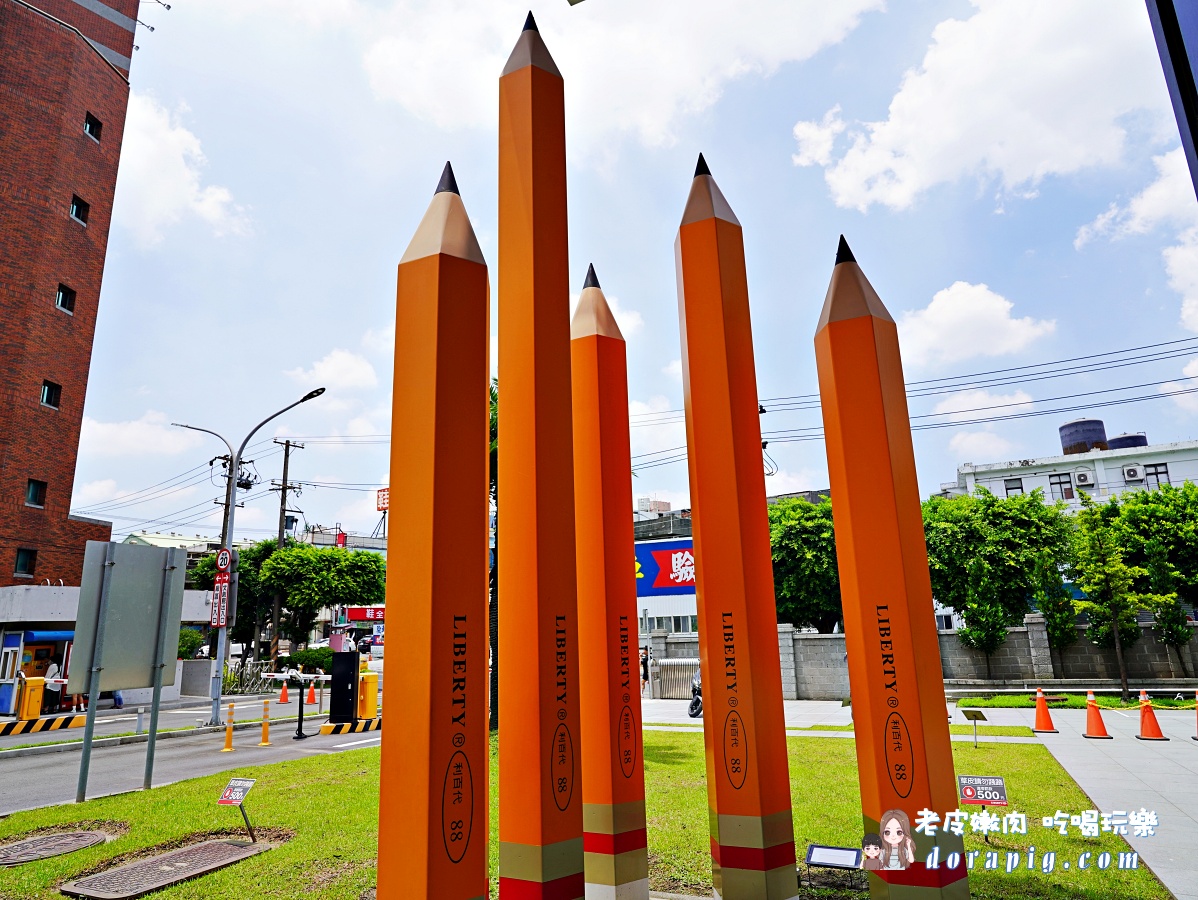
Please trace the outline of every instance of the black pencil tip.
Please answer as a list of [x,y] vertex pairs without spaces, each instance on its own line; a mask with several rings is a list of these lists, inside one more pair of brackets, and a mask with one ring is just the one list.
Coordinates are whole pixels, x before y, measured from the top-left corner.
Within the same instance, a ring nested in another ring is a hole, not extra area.
[[601,288],[595,272],[593,264],[590,264],[583,287],[584,289],[591,288]]
[[847,262],[857,262],[843,235],[841,235],[839,241],[835,263],[838,265]]
[[447,162],[435,193],[449,192],[460,195],[460,192],[450,162]]
[[711,176],[711,172],[702,153],[700,153],[698,159],[695,174],[696,178],[703,175]]
[[533,13],[529,11],[523,30],[526,31],[531,31],[529,30],[540,33],[534,18]]

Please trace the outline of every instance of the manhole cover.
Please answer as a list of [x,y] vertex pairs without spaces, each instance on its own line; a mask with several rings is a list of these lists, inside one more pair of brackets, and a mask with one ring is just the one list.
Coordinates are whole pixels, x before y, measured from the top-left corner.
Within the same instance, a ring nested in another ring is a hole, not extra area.
[[107,836],[104,832],[83,831],[81,832],[57,833],[35,837],[0,847],[0,866],[12,866],[73,852],[105,841]]
[[60,888],[61,892],[70,896],[103,900],[121,900],[138,897],[155,890],[214,871],[272,848],[271,844],[221,840],[215,840],[174,851],[167,854],[136,862],[64,885]]

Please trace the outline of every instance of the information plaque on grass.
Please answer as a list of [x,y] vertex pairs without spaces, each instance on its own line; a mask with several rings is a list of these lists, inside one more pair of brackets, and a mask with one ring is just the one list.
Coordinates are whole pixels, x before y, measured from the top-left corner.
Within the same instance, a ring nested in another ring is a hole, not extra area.
[[269,849],[273,845],[225,840],[214,840],[136,862],[65,884],[59,890],[68,896],[98,900],[125,900],[138,897],[171,885],[218,870]]
[[218,800],[218,805],[229,805],[240,806],[256,782],[256,779],[232,778]]
[[96,831],[80,831],[42,835],[0,847],[0,867],[8,867],[69,853],[104,842],[107,837],[105,833]]

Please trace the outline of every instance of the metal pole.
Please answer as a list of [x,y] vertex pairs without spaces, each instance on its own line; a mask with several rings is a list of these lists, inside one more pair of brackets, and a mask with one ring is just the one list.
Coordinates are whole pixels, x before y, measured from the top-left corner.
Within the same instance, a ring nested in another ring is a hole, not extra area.
[[244,801],[238,807],[243,817],[252,842],[256,843],[256,838],[244,805]]
[[304,706],[305,701],[302,671],[299,675],[300,687],[298,692],[299,696],[299,702],[297,726],[296,732],[292,739],[296,740],[306,739],[309,736],[303,732]]
[[109,542],[106,549],[99,602],[97,606],[97,620],[95,630],[95,636],[89,670],[89,682],[88,703],[77,787],[76,803],[85,802],[95,720],[100,691],[100,678],[107,606],[111,582],[112,569],[115,564],[115,543]]
[[[290,440],[284,440],[284,458],[280,496],[280,506],[277,545],[276,552],[282,550],[285,533],[285,529],[290,451],[293,445]],[[273,598],[272,615],[272,633],[270,650],[272,666],[277,665],[282,602],[281,594],[276,592]]]
[[147,738],[147,748],[143,788],[148,791],[152,786],[152,782],[164,668],[166,664],[166,639],[169,623],[170,608],[174,582],[177,573],[181,566],[185,568],[185,552],[178,548],[167,548],[159,609],[157,641],[154,663],[153,688],[149,732]]

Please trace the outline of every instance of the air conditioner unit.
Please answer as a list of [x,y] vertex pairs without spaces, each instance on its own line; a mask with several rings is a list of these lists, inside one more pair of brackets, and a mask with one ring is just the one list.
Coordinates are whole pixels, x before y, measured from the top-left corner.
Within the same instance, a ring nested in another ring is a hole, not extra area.
[[1077,485],[1080,486],[1092,487],[1095,483],[1095,478],[1093,473],[1088,471],[1077,471],[1074,475],[1074,480]]
[[1124,480],[1128,482],[1144,480],[1144,471],[1142,466],[1134,465],[1128,465],[1123,467],[1122,471]]

